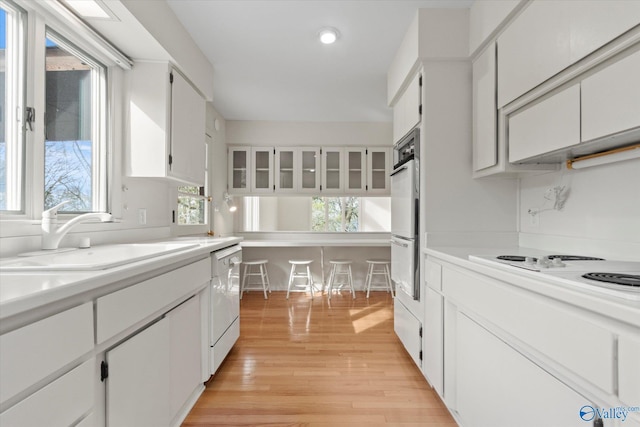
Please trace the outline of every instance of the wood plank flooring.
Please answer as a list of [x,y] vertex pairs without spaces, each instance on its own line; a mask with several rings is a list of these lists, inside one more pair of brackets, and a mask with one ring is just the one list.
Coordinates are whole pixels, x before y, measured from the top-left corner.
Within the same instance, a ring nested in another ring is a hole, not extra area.
[[368,301],[360,291],[354,301],[348,294],[335,296],[330,300],[318,294],[312,301],[308,294],[292,293],[289,300],[285,299],[286,292],[273,292],[266,301],[260,292],[246,293],[241,302],[241,337],[184,422],[183,427],[208,426],[368,426],[410,426],[453,427],[457,425],[412,361],[393,331],[393,299],[385,292],[372,292]]

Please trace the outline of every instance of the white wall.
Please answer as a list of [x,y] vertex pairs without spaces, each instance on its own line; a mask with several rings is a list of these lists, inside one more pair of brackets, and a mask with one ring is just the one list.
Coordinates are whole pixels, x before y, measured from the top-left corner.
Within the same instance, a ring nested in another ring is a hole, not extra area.
[[392,146],[392,122],[277,122],[255,121],[227,121],[227,143],[231,145],[276,146]]
[[362,197],[360,200],[361,204],[360,215],[360,221],[361,231],[366,232],[389,232],[391,229],[391,197]]
[[[574,250],[581,254],[640,261],[640,160],[631,160],[623,162],[578,170],[566,170],[535,176],[520,178],[520,208],[519,221],[521,233],[526,233],[523,244],[542,246],[546,249],[553,249],[565,251]],[[546,189],[564,184],[569,190],[568,198],[562,210],[543,210],[538,216],[538,225],[532,225],[529,209],[543,209],[552,208],[553,203],[545,200],[544,196]]]
[[278,226],[277,230],[284,231],[309,231],[311,226],[311,197],[277,197],[278,203]]

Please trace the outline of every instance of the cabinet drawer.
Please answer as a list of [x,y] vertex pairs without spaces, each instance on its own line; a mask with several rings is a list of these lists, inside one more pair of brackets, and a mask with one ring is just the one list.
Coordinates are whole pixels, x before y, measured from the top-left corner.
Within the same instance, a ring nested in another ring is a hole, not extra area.
[[442,266],[439,264],[427,258],[425,262],[425,274],[427,286],[438,291],[442,291]]
[[95,376],[93,370],[95,360],[91,359],[7,410],[0,415],[0,426],[32,426],[65,427],[73,424],[92,408],[94,399],[93,392],[94,388],[93,383]]
[[613,64],[599,72],[585,79],[581,83],[582,123],[582,141],[587,141],[631,129],[640,126],[640,51]]
[[539,155],[549,153],[559,149],[575,145],[580,143],[580,85],[574,85],[509,118],[508,140],[509,144],[509,162],[517,162]]
[[0,336],[0,402],[4,402],[62,367],[92,350],[94,343],[93,310],[91,302],[82,305],[44,319],[32,324]]
[[473,273],[469,274],[446,268],[443,272],[443,288],[445,295],[457,303],[459,307],[466,307],[519,340],[607,392],[614,393],[614,337],[611,332],[587,319],[578,312],[558,305],[553,300],[528,293],[514,286]]
[[101,343],[121,332],[133,325],[201,287],[203,283],[208,283],[210,279],[211,264],[209,259],[205,259],[145,281],[97,299],[96,309],[97,313],[97,342]]

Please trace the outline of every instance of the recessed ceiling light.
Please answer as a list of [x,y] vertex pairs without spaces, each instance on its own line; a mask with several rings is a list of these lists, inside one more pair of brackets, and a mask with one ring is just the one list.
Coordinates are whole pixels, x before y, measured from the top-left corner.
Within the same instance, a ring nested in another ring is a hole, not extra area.
[[338,31],[334,28],[326,27],[328,28],[323,28],[319,33],[319,37],[321,42],[324,44],[331,44],[333,43],[337,40],[339,35]]

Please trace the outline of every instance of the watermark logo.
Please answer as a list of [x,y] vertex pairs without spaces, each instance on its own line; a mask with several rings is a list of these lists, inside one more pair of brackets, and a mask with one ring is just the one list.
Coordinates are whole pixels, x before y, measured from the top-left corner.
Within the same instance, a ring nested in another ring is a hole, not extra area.
[[600,419],[618,419],[624,422],[626,419],[629,413],[634,412],[640,413],[640,407],[626,407],[620,406],[616,407],[602,408],[596,407],[589,405],[583,405],[579,411],[579,415],[582,420],[588,422],[592,421],[597,418]]

